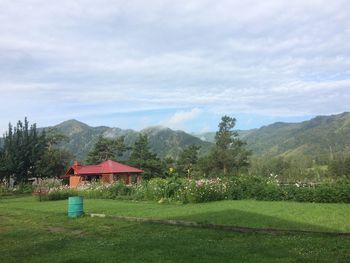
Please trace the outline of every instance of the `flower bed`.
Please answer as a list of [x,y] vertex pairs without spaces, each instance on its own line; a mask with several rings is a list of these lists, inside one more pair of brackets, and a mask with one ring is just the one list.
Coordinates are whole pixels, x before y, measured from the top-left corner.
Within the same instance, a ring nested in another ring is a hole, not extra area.
[[317,185],[282,185],[273,177],[268,178],[253,176],[237,176],[239,177],[194,180],[177,178],[175,177],[164,179],[157,178],[144,182],[140,185],[126,185],[121,182],[110,184],[93,183],[84,185],[76,189],[71,189],[67,186],[52,187],[42,200],[56,200],[65,199],[71,196],[78,195],[88,198],[111,199],[154,200],[152,201],[167,202],[196,203],[223,200],[254,199],[258,200],[275,201],[288,200],[292,201],[305,202],[334,203],[339,202],[350,203],[350,180],[340,180],[333,182],[324,183]]

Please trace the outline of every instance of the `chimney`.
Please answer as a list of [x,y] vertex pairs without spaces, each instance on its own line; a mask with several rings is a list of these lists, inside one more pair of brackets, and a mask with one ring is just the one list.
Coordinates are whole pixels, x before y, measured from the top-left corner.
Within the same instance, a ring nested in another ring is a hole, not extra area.
[[74,174],[76,175],[77,174],[77,170],[79,165],[78,161],[75,160],[73,166]]

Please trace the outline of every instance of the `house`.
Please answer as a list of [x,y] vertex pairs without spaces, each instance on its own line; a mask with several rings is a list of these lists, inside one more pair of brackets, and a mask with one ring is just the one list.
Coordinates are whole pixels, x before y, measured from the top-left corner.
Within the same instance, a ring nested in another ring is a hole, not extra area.
[[75,188],[80,185],[84,184],[85,182],[89,182],[93,180],[100,180],[106,183],[112,183],[118,181],[122,181],[126,184],[137,183],[141,183],[141,175],[144,170],[138,169],[112,160],[108,160],[96,165],[80,165],[76,160],[73,166],[71,166],[62,178],[69,178],[69,182],[70,188]]

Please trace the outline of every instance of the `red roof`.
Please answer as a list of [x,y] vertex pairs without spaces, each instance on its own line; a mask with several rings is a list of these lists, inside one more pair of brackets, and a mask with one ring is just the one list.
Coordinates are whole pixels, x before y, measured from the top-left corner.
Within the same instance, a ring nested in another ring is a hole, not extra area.
[[109,174],[114,173],[112,174],[123,173],[141,173],[144,171],[140,169],[139,169],[126,165],[110,160],[108,160],[96,165],[91,165],[83,166],[81,165],[73,166],[67,171],[66,176],[72,168],[76,175],[98,174]]
[[102,168],[103,173],[128,173],[126,172],[133,173],[140,173],[144,171],[140,169],[139,169],[129,166],[117,162],[110,160],[106,160],[108,161],[103,162],[100,164]]

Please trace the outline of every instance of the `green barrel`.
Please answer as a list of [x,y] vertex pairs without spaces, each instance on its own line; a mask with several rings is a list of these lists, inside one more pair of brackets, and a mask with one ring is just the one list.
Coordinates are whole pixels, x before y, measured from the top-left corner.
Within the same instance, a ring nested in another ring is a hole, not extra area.
[[84,211],[83,210],[83,197],[77,196],[73,196],[75,197],[69,197],[68,202],[68,217],[73,218],[79,217],[83,215]]

